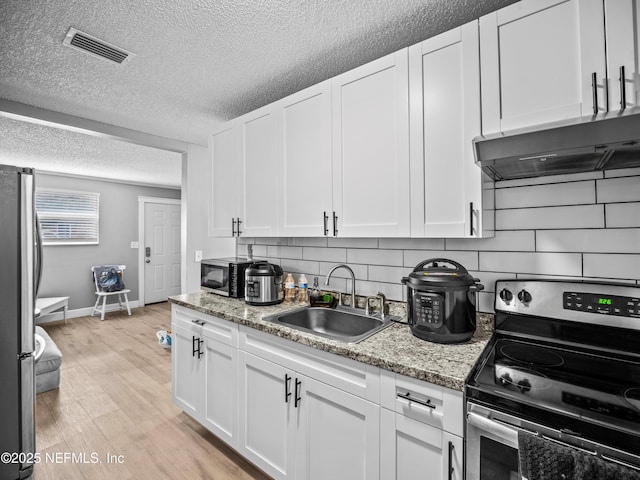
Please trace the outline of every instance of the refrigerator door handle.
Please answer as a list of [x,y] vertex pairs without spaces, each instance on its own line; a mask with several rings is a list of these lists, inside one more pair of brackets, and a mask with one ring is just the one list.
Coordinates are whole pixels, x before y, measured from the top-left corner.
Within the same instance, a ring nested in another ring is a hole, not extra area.
[[35,233],[34,228],[35,224],[34,213],[34,192],[33,175],[22,173],[20,177],[21,240],[21,270],[22,274],[21,289],[21,348],[20,353],[30,353],[34,351],[35,344],[34,333],[34,319],[35,301],[34,290],[35,286],[34,275],[34,238]]
[[35,214],[35,232],[36,251],[35,274],[35,290],[34,294],[36,298],[37,298],[42,278],[43,254],[43,249],[41,233],[41,228],[39,220],[37,214]]

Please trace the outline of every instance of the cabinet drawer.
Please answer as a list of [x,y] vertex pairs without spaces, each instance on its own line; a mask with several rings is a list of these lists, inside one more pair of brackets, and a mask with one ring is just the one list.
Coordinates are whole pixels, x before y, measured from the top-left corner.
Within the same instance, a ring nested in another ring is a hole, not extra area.
[[205,337],[219,342],[225,345],[238,348],[238,325],[232,322],[224,320],[199,312],[179,306],[172,305],[172,323],[179,325],[189,330],[194,333],[201,334]]
[[247,327],[240,325],[240,335],[239,344],[241,349],[256,356],[266,359],[292,370],[373,402],[379,403],[379,368],[326,352]]
[[444,430],[459,436],[463,436],[463,393],[423,381],[386,371],[381,371],[381,406],[403,415]]

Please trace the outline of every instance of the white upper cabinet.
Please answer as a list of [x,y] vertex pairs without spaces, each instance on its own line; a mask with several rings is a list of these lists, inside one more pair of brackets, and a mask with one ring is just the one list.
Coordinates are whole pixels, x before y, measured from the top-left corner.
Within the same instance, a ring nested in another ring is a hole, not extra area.
[[278,175],[282,184],[279,190],[279,234],[287,236],[312,236],[319,237],[331,234],[332,204],[331,115],[331,82],[329,80],[290,96],[277,103],[276,110],[278,117],[279,138]]
[[475,165],[472,147],[472,139],[480,134],[480,77],[478,21],[463,26],[444,33],[409,48],[409,77],[411,109],[411,236],[416,237],[483,237],[482,212],[482,171]]
[[240,176],[242,185],[240,191],[240,223],[237,234],[251,237],[272,236],[277,235],[277,200],[279,183],[277,172],[277,126],[274,105],[271,104],[243,116],[238,119],[240,139]]
[[333,106],[333,204],[336,217],[337,235],[341,237],[410,236],[409,165],[408,60],[406,48],[396,53],[389,55],[333,78],[332,100]]
[[638,30],[640,23],[640,5],[637,4],[637,0],[605,0],[606,37],[609,105],[609,111],[621,110],[623,96],[625,108],[638,106],[638,92],[640,88],[640,73],[638,69],[640,61],[640,38]]
[[524,0],[482,17],[480,21],[481,82],[482,88],[482,133],[487,134],[554,121],[593,114],[596,107],[599,113],[606,111],[606,70],[602,0]]
[[212,154],[211,171],[211,190],[209,194],[209,213],[208,232],[209,236],[217,236],[230,237],[235,235],[237,218],[239,217],[239,189],[240,185],[239,140],[237,123],[233,121],[227,123],[222,130],[213,135],[210,144]]

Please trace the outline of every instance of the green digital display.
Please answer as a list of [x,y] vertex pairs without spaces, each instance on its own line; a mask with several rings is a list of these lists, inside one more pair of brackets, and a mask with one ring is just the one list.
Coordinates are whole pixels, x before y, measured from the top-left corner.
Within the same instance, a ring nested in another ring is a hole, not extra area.
[[599,298],[598,299],[598,304],[603,305],[610,305],[612,304],[612,300],[611,298],[607,298],[601,297]]

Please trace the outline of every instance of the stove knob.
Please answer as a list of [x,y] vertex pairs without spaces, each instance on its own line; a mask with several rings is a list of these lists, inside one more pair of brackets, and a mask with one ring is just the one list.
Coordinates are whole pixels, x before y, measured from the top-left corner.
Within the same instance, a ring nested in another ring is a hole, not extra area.
[[523,289],[518,294],[518,298],[523,304],[527,304],[531,302],[532,298],[531,294],[527,291]]
[[513,295],[511,291],[505,288],[500,291],[499,296],[503,302],[508,304],[513,299]]
[[519,381],[517,385],[521,392],[524,393],[525,393],[531,390],[531,383],[526,379],[522,379],[524,380]]

